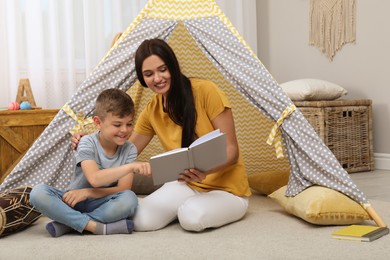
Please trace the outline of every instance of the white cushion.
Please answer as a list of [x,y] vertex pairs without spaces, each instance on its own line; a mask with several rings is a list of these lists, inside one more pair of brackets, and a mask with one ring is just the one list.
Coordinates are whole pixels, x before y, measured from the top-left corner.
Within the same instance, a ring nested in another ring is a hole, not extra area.
[[309,100],[307,101],[318,100],[334,100],[348,93],[348,91],[342,87],[334,83],[322,80],[316,79],[300,79],[296,80],[290,81],[280,84],[280,85],[283,90],[291,100],[296,101],[302,101]]

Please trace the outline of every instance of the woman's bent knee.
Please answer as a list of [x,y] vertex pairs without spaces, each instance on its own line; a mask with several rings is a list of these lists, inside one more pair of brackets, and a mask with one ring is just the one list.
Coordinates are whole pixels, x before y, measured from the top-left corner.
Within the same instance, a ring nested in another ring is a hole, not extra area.
[[178,213],[178,217],[180,224],[182,228],[188,231],[193,231],[198,232],[202,231],[207,228],[207,223],[205,223],[205,220],[207,213],[204,208],[198,207],[196,205],[192,204],[184,204],[179,208]]
[[176,214],[172,214],[174,217],[170,216],[171,214],[165,215],[164,210],[160,210],[158,206],[156,207],[148,207],[142,204],[142,201],[138,207],[133,218],[134,226],[135,231],[152,231],[162,229],[176,218]]
[[245,215],[248,206],[247,199],[223,192],[214,191],[207,194],[202,194],[202,196],[198,196],[187,200],[178,210],[178,218],[182,228],[186,230],[199,232],[209,228],[216,228],[231,223],[240,219]]

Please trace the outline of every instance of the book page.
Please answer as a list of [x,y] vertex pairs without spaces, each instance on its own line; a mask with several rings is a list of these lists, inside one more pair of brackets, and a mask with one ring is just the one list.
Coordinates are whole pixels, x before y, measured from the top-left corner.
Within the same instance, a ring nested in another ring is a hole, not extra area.
[[191,144],[190,148],[179,148],[156,155],[150,158],[150,162],[152,170],[152,176],[154,184],[156,185],[179,179],[179,174],[183,173],[186,169],[195,168],[201,171],[205,171],[223,163],[226,161],[226,135],[217,129],[199,138],[193,143]]
[[190,145],[190,148],[195,146],[201,143],[203,143],[218,136],[222,134],[220,131],[220,129],[217,129],[213,131],[200,137],[196,140]]
[[152,170],[152,177],[154,185],[157,185],[176,180],[179,178],[179,174],[183,173],[185,169],[191,168],[188,164],[188,151],[187,149],[178,151],[176,153],[172,153],[167,156],[160,156],[150,159],[150,162]]
[[189,149],[187,148],[178,148],[176,149],[175,149],[159,154],[151,157],[151,159],[160,157],[165,156],[171,154],[173,154],[178,153]]
[[193,166],[200,171],[204,172],[218,165],[222,164],[226,162],[227,155],[226,148],[226,134],[221,133],[213,138],[208,140],[207,142],[203,142],[196,145],[190,148],[189,151]]

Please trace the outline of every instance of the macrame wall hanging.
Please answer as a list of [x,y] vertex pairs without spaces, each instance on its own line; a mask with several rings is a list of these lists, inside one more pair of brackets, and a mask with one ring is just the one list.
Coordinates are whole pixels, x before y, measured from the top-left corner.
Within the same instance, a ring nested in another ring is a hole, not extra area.
[[310,34],[309,41],[310,45],[317,47],[331,62],[338,49],[339,51],[343,45],[347,43],[353,43],[356,39],[356,23],[355,19],[356,15],[356,9],[355,0],[310,0]]

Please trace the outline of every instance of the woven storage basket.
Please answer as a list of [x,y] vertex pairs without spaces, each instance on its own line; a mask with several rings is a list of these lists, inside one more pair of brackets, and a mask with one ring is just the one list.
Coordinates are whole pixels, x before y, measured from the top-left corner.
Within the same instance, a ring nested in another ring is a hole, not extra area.
[[373,150],[372,125],[372,104],[371,100],[336,100],[334,101],[296,101],[295,104],[336,157],[341,164],[349,173],[365,171],[370,171],[374,169]]

